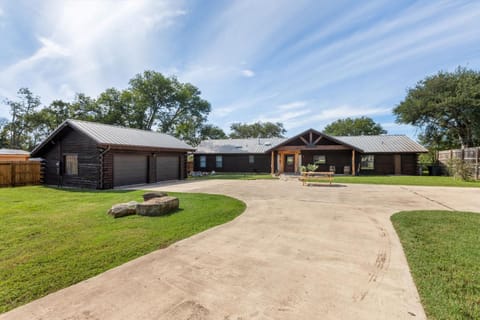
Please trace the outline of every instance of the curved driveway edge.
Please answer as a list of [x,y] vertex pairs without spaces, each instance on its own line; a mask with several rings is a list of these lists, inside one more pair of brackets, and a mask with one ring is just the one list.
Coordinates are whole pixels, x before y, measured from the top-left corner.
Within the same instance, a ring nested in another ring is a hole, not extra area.
[[0,319],[248,319],[425,319],[425,315],[412,279],[399,241],[389,219],[390,215],[400,210],[434,209],[479,210],[478,190],[469,189],[364,185],[336,185],[332,187],[303,187],[295,181],[260,180],[250,181],[207,180],[190,183],[153,186],[144,188],[170,191],[219,193],[239,198],[247,203],[247,210],[232,222],[213,228],[161,250],[156,251],[99,275],[1,315]]

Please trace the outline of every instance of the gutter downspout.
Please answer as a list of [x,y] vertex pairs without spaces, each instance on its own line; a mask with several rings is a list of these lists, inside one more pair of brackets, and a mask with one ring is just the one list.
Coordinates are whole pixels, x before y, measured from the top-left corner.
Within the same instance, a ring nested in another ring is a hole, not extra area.
[[101,152],[99,156],[100,166],[100,189],[104,190],[103,189],[103,184],[104,186],[103,179],[103,170],[104,172],[103,165],[103,157],[109,150],[110,152],[111,147],[109,144],[108,146],[105,150]]

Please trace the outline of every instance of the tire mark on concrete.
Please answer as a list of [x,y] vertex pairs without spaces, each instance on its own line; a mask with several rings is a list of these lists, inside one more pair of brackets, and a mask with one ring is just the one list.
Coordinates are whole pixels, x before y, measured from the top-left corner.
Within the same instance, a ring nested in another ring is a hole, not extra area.
[[372,217],[368,217],[370,221],[372,221],[378,231],[378,234],[382,242],[382,246],[378,250],[374,264],[373,269],[369,274],[366,286],[361,290],[359,294],[354,295],[353,299],[356,303],[364,300],[373,286],[378,286],[382,281],[384,275],[387,271],[389,267],[390,261],[390,245],[391,247],[390,239],[388,233],[378,220]]
[[406,187],[402,187],[400,188],[416,195],[425,199],[429,201],[437,204],[451,211],[457,211],[457,210],[441,202],[434,199],[430,198],[415,191],[407,188]]

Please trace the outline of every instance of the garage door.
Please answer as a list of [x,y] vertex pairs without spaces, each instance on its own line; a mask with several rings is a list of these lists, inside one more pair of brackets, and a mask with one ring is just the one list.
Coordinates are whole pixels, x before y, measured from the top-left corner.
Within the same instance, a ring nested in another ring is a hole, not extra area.
[[175,155],[158,155],[156,162],[156,173],[157,171],[156,181],[175,180],[179,179],[179,157]]
[[114,157],[114,175],[113,173],[114,186],[118,186],[135,184],[146,183],[147,181],[147,156],[138,155],[122,154],[115,154]]

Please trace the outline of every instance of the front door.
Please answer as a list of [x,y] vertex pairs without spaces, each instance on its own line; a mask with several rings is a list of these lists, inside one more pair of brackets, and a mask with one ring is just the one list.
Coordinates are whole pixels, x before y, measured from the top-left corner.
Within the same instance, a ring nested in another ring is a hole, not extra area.
[[394,157],[394,171],[395,175],[401,175],[402,171],[401,164],[401,155],[399,154],[395,154]]
[[285,155],[285,163],[284,172],[295,172],[295,159],[294,155]]

